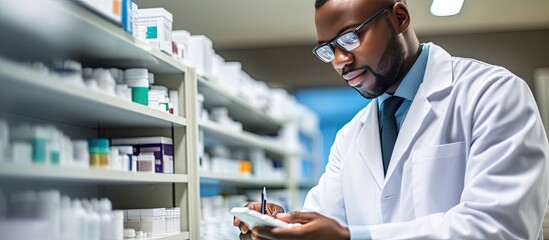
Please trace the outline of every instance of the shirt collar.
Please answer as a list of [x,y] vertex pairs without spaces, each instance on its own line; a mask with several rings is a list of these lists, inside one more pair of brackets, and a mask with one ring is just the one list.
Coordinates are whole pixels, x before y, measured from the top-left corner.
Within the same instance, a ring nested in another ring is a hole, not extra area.
[[[429,44],[421,44],[422,50],[420,54],[413,65],[403,79],[397,89],[394,95],[404,98],[405,100],[412,101],[420,86],[423,80],[427,63],[429,51]],[[384,93],[378,97],[378,107],[380,107],[384,100],[392,96],[388,93]]]

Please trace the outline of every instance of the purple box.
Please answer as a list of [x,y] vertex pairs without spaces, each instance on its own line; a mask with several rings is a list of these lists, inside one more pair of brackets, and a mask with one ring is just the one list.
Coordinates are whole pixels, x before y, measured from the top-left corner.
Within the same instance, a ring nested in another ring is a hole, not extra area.
[[152,152],[155,157],[155,172],[160,173],[174,173],[174,162],[173,157],[174,153],[173,146],[173,141],[171,138],[163,137],[142,137],[140,138],[132,138],[116,139],[112,139],[112,146],[118,146],[129,145],[133,146],[133,151],[135,156],[145,152]]

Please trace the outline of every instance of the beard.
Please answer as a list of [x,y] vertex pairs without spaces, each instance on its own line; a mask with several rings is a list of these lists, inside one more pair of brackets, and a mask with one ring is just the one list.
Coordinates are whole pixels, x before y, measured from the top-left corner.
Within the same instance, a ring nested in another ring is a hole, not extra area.
[[355,86],[354,89],[358,91],[364,98],[371,99],[375,98],[381,95],[385,92],[397,82],[400,80],[406,69],[406,67],[404,63],[405,59],[404,46],[397,40],[397,36],[395,35],[388,44],[381,58],[377,68],[374,70],[368,65],[364,66],[365,69],[374,76],[374,87],[367,88],[362,84]]

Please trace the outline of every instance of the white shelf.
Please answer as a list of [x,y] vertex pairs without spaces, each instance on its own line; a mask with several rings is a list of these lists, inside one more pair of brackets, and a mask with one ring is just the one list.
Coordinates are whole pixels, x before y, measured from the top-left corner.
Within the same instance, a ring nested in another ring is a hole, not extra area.
[[134,127],[138,126],[145,127],[165,127],[186,125],[186,119],[166,113],[138,104],[99,92],[95,92],[83,87],[74,86],[66,83],[52,76],[41,73],[29,67],[0,58],[0,79],[2,86],[0,90],[0,112],[5,112],[76,125],[94,128],[98,126],[107,127]]
[[215,122],[207,120],[199,120],[199,126],[204,130],[204,134],[206,139],[220,142],[226,144],[227,146],[246,147],[257,147],[263,149],[268,152],[276,154],[280,156],[289,156],[295,154],[293,151],[289,151],[281,147],[279,143],[265,139],[265,138],[255,134],[245,131],[240,131],[227,128]]
[[284,122],[277,120],[265,113],[265,112],[255,108],[241,99],[228,93],[220,87],[202,78],[198,78],[198,91],[205,95],[204,106],[207,108],[223,106],[228,108],[230,117],[235,120],[243,123],[244,129],[257,132],[275,133],[283,126]]
[[200,178],[205,179],[209,179],[216,180],[222,183],[230,184],[234,186],[248,186],[253,187],[257,186],[274,187],[285,187],[288,183],[284,180],[275,180],[266,178],[247,176],[235,174],[218,173],[205,171],[199,171]]
[[187,67],[167,54],[151,47],[145,43],[132,37],[121,28],[84,8],[73,1],[39,1],[20,0],[16,1],[3,1],[0,10],[0,30],[4,36],[10,36],[7,44],[0,45],[0,52],[7,53],[15,58],[23,58],[36,60],[41,59],[49,60],[59,58],[71,58],[102,67],[117,67],[121,68],[136,67],[145,67],[158,74],[180,74],[186,71]]
[[153,238],[149,238],[147,239],[154,240],[181,240],[190,239],[189,234],[188,232],[183,232],[181,233],[168,235],[160,237]]
[[8,163],[0,163],[0,179],[13,179],[42,180],[51,181],[55,180],[85,183],[103,183],[107,184],[132,183],[188,183],[188,176],[183,174],[166,174],[156,173],[134,172],[115,171],[111,170],[74,168],[70,167],[49,166],[35,165],[27,165]]

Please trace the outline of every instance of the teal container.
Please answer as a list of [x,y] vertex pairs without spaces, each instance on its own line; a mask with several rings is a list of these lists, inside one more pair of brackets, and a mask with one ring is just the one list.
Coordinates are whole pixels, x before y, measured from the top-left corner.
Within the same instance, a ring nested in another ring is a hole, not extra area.
[[135,68],[133,69],[127,69],[124,74],[127,85],[132,89],[132,101],[136,103],[148,106],[149,99],[148,94],[150,84],[149,81],[149,73],[147,69],[141,68]]
[[47,139],[43,138],[35,138],[31,140],[32,150],[32,159],[33,163],[44,164],[46,163],[47,155],[46,149]]
[[148,106],[149,99],[148,98],[148,88],[146,87],[131,87],[132,91],[132,101],[143,105]]
[[109,139],[92,139],[88,140],[89,149],[89,153],[94,154],[109,154],[110,150]]

